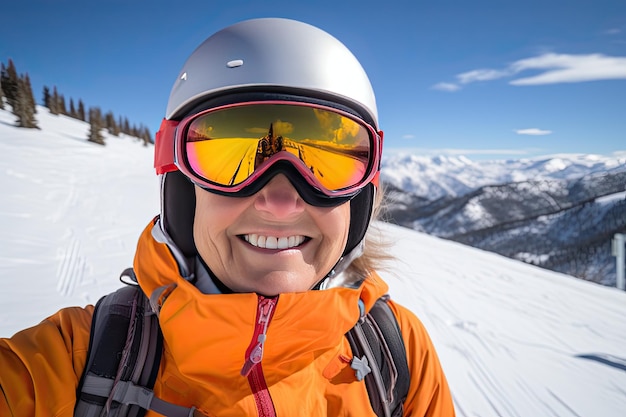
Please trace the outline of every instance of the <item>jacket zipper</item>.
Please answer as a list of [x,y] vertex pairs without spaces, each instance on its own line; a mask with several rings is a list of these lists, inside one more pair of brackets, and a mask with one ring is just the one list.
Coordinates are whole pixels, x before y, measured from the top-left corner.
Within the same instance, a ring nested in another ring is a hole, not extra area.
[[261,363],[263,356],[266,334],[279,297],[267,298],[263,296],[258,296],[258,307],[256,323],[251,343],[246,352],[246,361],[241,371],[241,375],[247,377],[253,393],[259,416],[277,416],[274,407],[263,373]]

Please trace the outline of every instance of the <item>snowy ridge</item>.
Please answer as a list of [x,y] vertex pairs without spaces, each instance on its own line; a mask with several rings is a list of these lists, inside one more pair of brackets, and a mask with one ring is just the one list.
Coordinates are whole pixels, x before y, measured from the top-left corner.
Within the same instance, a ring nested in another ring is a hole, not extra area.
[[[590,416],[621,417],[626,409],[626,293],[587,282],[391,224],[378,224],[397,258],[381,275],[389,283],[391,296],[415,313],[428,329],[446,372],[460,417]],[[0,187],[2,191],[0,249],[0,337],[35,324],[61,307],[95,303],[100,296],[120,286],[117,276],[130,265],[139,233],[158,211],[158,183],[152,167],[152,150],[129,138],[116,138],[105,135],[106,147],[86,143],[88,125],[62,116],[51,116],[41,107],[37,115],[42,130],[23,130],[13,127],[13,117],[0,109]]]
[[609,157],[596,155],[556,155],[533,159],[498,161],[472,161],[464,157],[420,157],[412,155],[396,155],[384,161],[381,177],[393,199],[389,206],[389,220],[400,225],[449,239],[605,285],[616,285],[615,259],[611,255],[611,240],[615,233],[626,233],[626,158],[619,155]]
[[383,158],[381,180],[411,194],[433,200],[443,197],[458,197],[482,186],[546,179],[568,180],[596,173],[603,173],[619,170],[626,170],[626,156],[620,154],[611,157],[585,154],[573,154],[553,155],[532,159],[473,161],[463,156],[439,156],[433,157],[400,154]]

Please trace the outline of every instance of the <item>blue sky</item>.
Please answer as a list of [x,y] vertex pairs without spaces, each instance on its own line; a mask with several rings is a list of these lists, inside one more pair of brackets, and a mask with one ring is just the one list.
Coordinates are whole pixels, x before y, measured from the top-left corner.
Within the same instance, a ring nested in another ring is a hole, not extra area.
[[23,0],[5,5],[0,30],[0,61],[14,60],[19,73],[29,73],[36,100],[41,103],[43,86],[57,87],[68,103],[70,98],[129,118],[132,123],[147,125],[154,134],[164,114],[170,88],[187,56],[210,34],[237,21],[258,17],[289,17],[311,23],[333,34],[352,50],[367,70],[377,95],[381,128],[385,131],[386,153],[409,149],[418,154],[463,154],[473,159],[521,158],[558,153],[589,153],[610,154],[626,150],[626,0],[543,0],[333,1],[298,2],[292,0],[240,1],[80,0]]

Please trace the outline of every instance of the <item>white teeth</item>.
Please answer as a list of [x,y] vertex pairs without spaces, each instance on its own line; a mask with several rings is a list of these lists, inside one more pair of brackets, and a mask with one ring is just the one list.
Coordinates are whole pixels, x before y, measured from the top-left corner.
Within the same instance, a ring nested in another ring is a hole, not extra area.
[[304,241],[306,237],[299,235],[286,237],[282,237],[266,236],[254,234],[249,234],[243,236],[246,241],[252,245],[260,248],[271,249],[286,249],[294,247],[301,245]]
[[258,246],[258,235],[254,234],[250,235],[245,235],[245,240],[254,246]]
[[267,249],[277,249],[278,247],[278,239],[275,237],[268,236],[266,239],[266,245],[265,245]]

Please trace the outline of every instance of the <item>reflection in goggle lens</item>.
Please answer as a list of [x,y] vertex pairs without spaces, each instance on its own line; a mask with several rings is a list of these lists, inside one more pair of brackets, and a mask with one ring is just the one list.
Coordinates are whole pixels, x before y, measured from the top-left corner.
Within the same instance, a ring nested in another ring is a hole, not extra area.
[[187,162],[192,171],[200,177],[220,186],[235,186],[243,182],[275,155],[285,152],[295,156],[326,189],[336,191],[354,186],[365,178],[371,157],[371,142],[369,130],[355,120],[332,111],[303,105],[269,104],[253,104],[222,109],[207,113],[192,121],[187,130],[185,148]]

